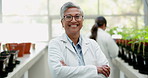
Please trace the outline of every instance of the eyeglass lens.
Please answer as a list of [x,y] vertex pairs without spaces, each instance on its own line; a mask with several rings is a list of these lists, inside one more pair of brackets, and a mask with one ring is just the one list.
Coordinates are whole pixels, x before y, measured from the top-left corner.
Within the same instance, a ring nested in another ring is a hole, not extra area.
[[68,16],[64,16],[64,19],[67,21],[71,21],[73,18],[74,17],[76,21],[81,21],[81,20],[83,16],[78,15],[76,16],[66,15]]

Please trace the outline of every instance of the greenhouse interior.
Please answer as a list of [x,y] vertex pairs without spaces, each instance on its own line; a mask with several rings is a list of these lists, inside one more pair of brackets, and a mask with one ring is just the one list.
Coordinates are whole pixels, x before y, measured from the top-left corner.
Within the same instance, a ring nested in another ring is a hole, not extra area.
[[[0,64],[0,78],[148,78],[148,0],[0,0]],[[97,21],[97,17],[104,17],[107,21],[101,25]],[[94,36],[92,31],[94,26],[97,26],[97,30],[95,39],[90,36]],[[64,40],[62,40],[64,36]],[[105,27],[105,29],[102,28]]]

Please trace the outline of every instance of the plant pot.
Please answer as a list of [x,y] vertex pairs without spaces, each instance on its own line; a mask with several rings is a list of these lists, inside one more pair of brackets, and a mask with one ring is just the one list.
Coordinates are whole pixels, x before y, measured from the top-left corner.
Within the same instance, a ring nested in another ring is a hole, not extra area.
[[128,50],[128,55],[127,60],[129,65],[132,66],[133,64],[132,60],[133,60],[132,52]]
[[7,43],[6,46],[9,52],[10,51],[20,51],[18,53],[18,57],[23,57],[24,53],[24,50],[25,44],[21,44],[20,42],[20,44],[16,43]]
[[119,50],[118,57],[120,57],[121,59],[122,55],[122,48],[123,47],[119,46]]
[[121,50],[121,57],[124,61],[125,55],[125,53],[122,45]]
[[125,58],[124,59],[126,60],[124,60],[127,64],[129,61],[129,50],[126,49],[128,48],[124,48],[125,50]]
[[10,56],[10,54],[9,53],[1,52],[0,55],[0,57],[5,57],[7,59],[6,66],[7,67],[8,67]]
[[25,44],[21,43],[19,43],[17,47],[18,51],[19,49],[18,57],[23,57],[24,55],[25,48]]
[[30,51],[31,43],[21,43],[25,45],[24,50],[24,54],[30,54]]
[[129,61],[127,59],[128,55],[127,51],[125,47],[123,47],[122,57],[125,62],[127,63]]
[[138,68],[139,72],[143,74],[146,74],[146,70],[145,67],[146,69],[145,57],[141,54],[140,53],[138,54],[137,55]]
[[6,69],[7,61],[8,59],[5,57],[0,57],[0,78],[7,77],[8,73],[7,71],[6,73]]
[[148,76],[148,52],[145,52],[145,55],[143,57],[144,62],[143,60],[143,66],[141,70],[138,71],[143,74],[147,74]]
[[144,63],[143,67],[140,68],[139,72],[143,74],[148,74],[148,57],[144,57]]
[[17,50],[18,43],[6,43],[6,47],[8,51],[15,50]]
[[133,67],[134,69],[138,69],[138,65],[137,58],[137,54],[133,52],[132,51],[132,55],[133,59],[132,58]]
[[[18,55],[18,51],[4,51],[1,53],[2,55],[9,54],[10,56],[8,66],[7,68],[6,66],[6,71],[11,72],[12,72],[16,65],[18,61],[17,58]],[[19,60],[19,62],[20,62],[20,61]]]

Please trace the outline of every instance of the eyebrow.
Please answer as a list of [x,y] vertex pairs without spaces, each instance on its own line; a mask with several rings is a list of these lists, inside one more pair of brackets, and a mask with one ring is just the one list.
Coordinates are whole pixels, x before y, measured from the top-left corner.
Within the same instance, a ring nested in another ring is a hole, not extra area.
[[[66,14],[68,15],[63,15],[66,16],[73,16],[70,14]],[[83,15],[81,14],[74,14],[77,15]]]

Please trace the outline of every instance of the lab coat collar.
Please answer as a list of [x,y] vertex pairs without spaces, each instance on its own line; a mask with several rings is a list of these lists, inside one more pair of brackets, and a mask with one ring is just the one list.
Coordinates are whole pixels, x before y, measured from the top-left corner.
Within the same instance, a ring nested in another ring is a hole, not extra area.
[[[65,47],[67,48],[72,52],[76,54],[76,53],[74,49],[70,42],[68,41],[67,37],[68,36],[64,33],[61,38],[61,41],[64,41],[62,42],[66,44]],[[63,44],[63,46],[64,46],[64,45]]]
[[103,29],[99,28],[98,27],[98,31],[105,31]]
[[[65,33],[64,33],[61,38],[61,41],[63,41],[63,43],[66,43],[65,47],[72,51],[74,53],[76,53],[70,42],[68,40]],[[88,38],[84,38],[81,34],[82,42],[82,46],[81,44],[82,50],[83,55],[87,52],[89,43],[87,39]],[[64,46],[64,45],[63,44],[63,46]]]

